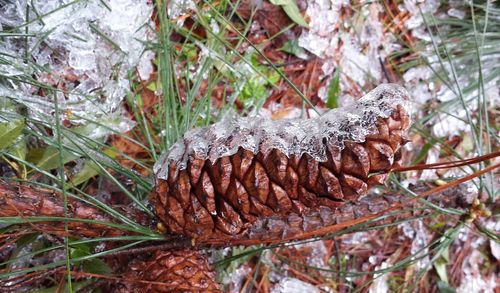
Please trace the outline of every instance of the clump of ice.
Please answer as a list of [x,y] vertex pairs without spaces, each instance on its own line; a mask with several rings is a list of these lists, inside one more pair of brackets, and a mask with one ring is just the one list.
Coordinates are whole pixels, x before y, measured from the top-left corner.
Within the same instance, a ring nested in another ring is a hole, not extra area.
[[[308,0],[305,14],[310,18],[309,29],[304,29],[299,39],[299,46],[322,59],[323,63],[322,68],[324,76],[331,76],[334,70],[340,70],[340,92],[339,104],[350,103],[356,94],[353,94],[370,84],[377,84],[390,81],[383,68],[387,62],[387,56],[400,50],[401,46],[391,30],[384,30],[383,21],[385,9],[381,3],[373,2],[367,2],[361,3],[360,7],[353,8],[352,4],[347,1],[319,0]],[[439,1],[435,0],[426,1],[406,0],[398,6],[399,11],[408,12],[409,18],[399,25],[406,27],[412,36],[426,40],[430,40],[430,35],[426,32],[422,14],[435,14],[440,5]],[[429,74],[424,68],[417,68],[404,77],[406,85],[416,102],[423,103],[430,99],[433,85],[429,79]],[[328,90],[325,86],[319,89],[318,97],[326,101]],[[395,17],[394,21],[397,25],[402,21]]]
[[433,71],[427,66],[417,66],[410,69],[404,73],[403,78],[406,85],[412,88],[413,97],[415,102],[419,104],[423,104],[432,98],[432,91],[434,84],[432,81]]
[[280,281],[278,285],[271,290],[271,293],[302,293],[306,292],[315,293],[319,293],[320,291],[318,288],[310,284],[295,278],[287,277],[285,277]]
[[343,237],[342,242],[347,245],[354,246],[356,246],[364,243],[368,243],[371,237],[369,233],[364,231],[361,231],[353,233],[347,234]]
[[[341,96],[346,95],[355,83],[363,88],[371,80],[378,83],[382,82],[383,73],[380,62],[386,55],[385,48],[390,44],[388,35],[384,33],[382,25],[377,15],[383,11],[382,6],[376,3],[362,5],[359,18],[364,20],[360,23],[345,19],[341,12],[343,8],[350,9],[350,1],[309,0],[306,12],[310,20],[309,29],[302,32],[298,42],[300,47],[323,59],[324,63],[322,67],[324,76],[330,76],[336,68],[341,70],[340,83],[342,92]],[[327,90],[324,88],[320,90],[319,98],[326,99]],[[348,96],[343,100],[350,100]]]
[[[373,279],[373,281],[369,289],[369,293],[382,293],[389,292],[389,273],[380,273],[378,274],[374,274]],[[375,267],[375,270],[383,270],[388,268],[392,266],[392,264],[387,261],[385,261],[379,266]]]
[[243,282],[248,275],[252,272],[252,268],[249,265],[245,264],[238,268],[228,276],[225,276],[222,282],[222,283],[227,285],[229,288],[228,292],[234,293],[241,292],[241,289]]
[[298,250],[302,249],[311,250],[307,257],[307,265],[314,268],[327,269],[328,267],[325,261],[325,257],[327,253],[327,248],[322,240],[316,240],[318,241],[313,241],[295,245],[295,248]]
[[468,274],[463,279],[460,285],[455,292],[459,293],[482,292],[489,292],[493,293],[498,288],[497,281],[497,276],[493,275],[488,276],[484,277],[479,274],[472,275]]
[[[462,293],[473,292],[494,292],[498,285],[497,277],[494,270],[489,275],[485,274],[484,269],[487,265],[486,262],[494,263],[495,259],[488,258],[488,254],[484,253],[485,246],[489,243],[492,250],[494,249],[492,245],[493,241],[486,238],[469,227],[464,227],[460,229],[458,236],[453,244],[459,252],[466,243],[470,243],[471,251],[470,253],[464,255],[463,261],[461,267],[461,271],[463,275],[460,285],[455,291]],[[500,222],[493,219],[484,222],[482,225],[486,228],[497,234],[500,232]],[[497,255],[492,251],[493,256],[498,260]]]
[[415,29],[421,27],[424,23],[423,14],[432,14],[436,12],[440,5],[440,2],[437,0],[429,0],[425,1],[415,0],[405,0],[403,5],[398,8],[402,11],[406,11],[410,14],[410,18],[403,24],[409,29]]
[[410,253],[412,254],[414,258],[420,258],[416,263],[416,265],[419,270],[424,269],[429,269],[429,265],[430,261],[428,253],[429,251],[427,247],[425,247],[429,244],[431,237],[430,232],[426,228],[422,220],[418,220],[413,222],[408,222],[398,225],[398,228],[402,229],[403,233],[407,238],[412,240]]
[[172,19],[176,20],[177,25],[181,26],[183,25],[186,18],[184,16],[196,10],[196,3],[192,0],[175,0],[171,1],[168,1],[168,15],[170,19]]
[[[129,73],[137,70],[141,78],[148,79],[153,69],[151,62],[154,54],[146,49],[146,42],[155,39],[152,18],[153,5],[149,1],[119,0],[101,1],[97,0],[83,1],[51,0],[45,1],[16,0],[6,4],[0,10],[0,24],[5,32],[24,33],[25,28],[31,36],[27,38],[13,36],[4,39],[0,46],[0,53],[6,60],[0,67],[0,73],[12,76],[20,76],[24,80],[34,76],[35,81],[53,89],[61,94],[58,104],[62,112],[69,111],[74,115],[67,117],[73,124],[85,124],[85,119],[98,120],[102,117],[114,116],[125,120],[120,113],[122,100],[130,90]],[[6,82],[0,90],[0,95],[14,100],[25,105],[35,117],[40,118],[54,113],[54,95],[40,86],[30,83]],[[130,123],[122,125],[125,131],[131,127]]]
[[299,39],[299,46],[300,46],[308,50],[317,56],[324,57],[331,51],[333,52],[338,43],[338,39],[332,38],[330,35],[334,33],[338,28],[339,24],[339,12],[342,7],[350,3],[347,1],[343,1],[313,0],[308,2],[306,13],[310,18],[309,29],[308,33],[303,33]]
[[175,162],[179,170],[186,168],[188,159],[195,157],[203,160],[208,159],[213,163],[219,158],[225,156],[230,156],[236,153],[240,147],[255,153],[261,152],[265,155],[274,149],[278,149],[287,156],[308,154],[319,161],[326,161],[326,147],[341,151],[346,141],[357,142],[364,142],[365,136],[374,132],[374,123],[379,117],[386,118],[394,111],[396,105],[402,105],[408,114],[412,112],[408,103],[408,92],[400,86],[393,84],[385,84],[378,87],[351,105],[331,110],[316,118],[310,119],[286,119],[274,121],[259,117],[238,117],[228,116],[221,121],[209,127],[195,129],[189,132],[158,160],[154,168],[157,178],[165,180],[168,176],[168,169],[171,162]]
[[436,119],[435,123],[432,127],[432,133],[437,137],[447,137],[451,135],[459,135],[462,131],[470,130],[470,126],[467,122],[466,117],[466,110],[457,110],[457,116],[443,115],[437,119]]

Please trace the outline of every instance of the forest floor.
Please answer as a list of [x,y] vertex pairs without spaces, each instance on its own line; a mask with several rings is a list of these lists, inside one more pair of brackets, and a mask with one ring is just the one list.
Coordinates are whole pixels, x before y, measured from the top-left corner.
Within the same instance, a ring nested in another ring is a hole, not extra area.
[[[76,238],[72,235],[53,235],[34,226],[18,228],[23,217],[0,217],[0,283],[8,284],[13,276],[39,274],[13,290],[44,292],[72,290],[104,293],[106,276],[119,276],[130,259],[122,255],[111,260],[106,255],[163,240],[156,224],[127,220],[128,214],[109,211],[109,207],[118,205],[152,214],[147,198],[154,186],[154,162],[191,128],[209,125],[234,112],[246,116],[257,115],[271,119],[312,118],[330,109],[348,106],[381,83],[397,83],[405,87],[411,95],[413,125],[403,152],[403,165],[432,164],[468,159],[498,151],[500,89],[500,9],[498,2],[380,1],[373,2],[304,0],[170,1],[50,1],[40,3],[18,0],[1,3],[0,14],[0,174],[2,180],[46,188],[64,196],[67,209],[67,198],[89,201],[137,235]],[[241,246],[204,250],[225,292],[500,292],[498,279],[500,255],[498,208],[498,170],[462,184],[446,197],[469,197],[469,209],[459,211],[426,204],[421,210],[399,211],[409,215],[402,220],[357,227],[315,239],[278,245]],[[422,169],[392,174],[386,185],[370,191],[375,194],[408,194],[413,186],[437,187],[497,163],[498,157],[492,161],[445,169]],[[68,279],[57,267],[92,274]]]

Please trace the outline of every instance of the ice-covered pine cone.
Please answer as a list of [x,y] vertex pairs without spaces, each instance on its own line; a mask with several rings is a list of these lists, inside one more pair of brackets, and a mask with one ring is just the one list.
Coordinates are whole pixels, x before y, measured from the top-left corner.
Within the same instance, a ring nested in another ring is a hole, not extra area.
[[220,292],[218,284],[215,279],[216,275],[210,266],[205,256],[198,251],[187,249],[173,251],[158,251],[153,254],[151,258],[143,261],[133,261],[123,276],[123,281],[115,285],[113,289],[113,293],[128,292],[140,292],[144,293],[155,292]]
[[256,118],[229,118],[206,128],[196,129],[188,133],[161,158],[155,167],[156,189],[151,198],[158,216],[166,225],[170,232],[183,234],[201,241],[211,239],[243,239],[251,237],[249,232],[259,219],[280,217],[285,218],[292,213],[299,215],[325,207],[332,212],[347,201],[355,201],[374,185],[383,184],[391,169],[399,165],[401,157],[401,146],[406,142],[405,133],[410,125],[408,93],[398,85],[381,85],[350,106],[329,111],[317,118],[273,121]]

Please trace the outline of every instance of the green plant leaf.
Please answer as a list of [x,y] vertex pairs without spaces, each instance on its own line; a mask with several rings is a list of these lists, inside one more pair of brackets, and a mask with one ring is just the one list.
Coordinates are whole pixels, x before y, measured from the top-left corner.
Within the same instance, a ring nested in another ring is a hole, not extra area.
[[308,28],[308,24],[305,20],[300,12],[300,11],[295,0],[270,0],[270,1],[273,5],[277,5],[282,6],[283,9],[290,19],[294,21],[297,24],[304,27]]
[[[50,170],[60,167],[59,153],[59,149],[52,146],[41,148],[36,148],[29,151],[27,155],[27,160],[37,165],[40,169],[45,170]],[[80,157],[79,156],[63,149],[62,158],[62,164],[68,163]]]
[[251,105],[255,106],[262,103],[269,95],[268,86],[275,84],[282,78],[275,70],[270,70],[267,66],[260,63],[257,57],[257,55],[252,53],[251,55],[246,55],[249,61],[255,70],[248,73],[245,77],[242,84],[242,88],[238,96],[238,99],[243,102],[246,107],[249,107]]
[[339,68],[337,68],[331,81],[330,82],[327,96],[327,100],[326,104],[328,108],[337,108],[338,106],[338,100],[340,93],[340,72]]
[[26,158],[27,149],[26,140],[25,138],[22,138],[9,148],[8,153],[11,154],[20,159],[23,160]]
[[97,274],[108,275],[112,273],[113,272],[111,268],[102,260],[97,258],[87,261],[85,261],[82,265],[83,270],[86,272]]
[[286,5],[290,3],[290,0],[270,0],[270,3],[274,5],[280,5],[278,6]]
[[157,82],[154,81],[154,82],[147,83],[149,84],[145,87],[148,89],[149,89],[149,90],[154,92],[158,90]]
[[24,120],[14,120],[16,121],[12,121],[4,123],[0,123],[0,150],[10,146],[21,133],[24,127]]
[[306,56],[306,53],[304,49],[298,45],[298,41],[297,39],[293,39],[286,42],[280,50],[287,53],[294,55],[300,58],[305,58],[302,56]]
[[[15,145],[10,146],[7,152],[14,157],[21,160],[25,160],[27,152],[27,145],[25,137],[23,137],[14,144]],[[21,178],[26,179],[27,174],[27,170],[26,165],[19,162],[12,162],[15,169],[18,174]]]
[[72,185],[77,186],[90,179],[93,177],[98,175],[98,166],[92,161],[86,161],[83,167],[76,175],[72,177],[70,181],[71,185],[67,186],[68,188]]
[[448,284],[448,280],[446,267],[449,261],[449,253],[448,246],[445,247],[445,248],[440,251],[437,259],[434,263],[434,266],[437,273],[440,279],[444,284]]
[[414,165],[423,162],[427,157],[429,150],[435,145],[432,143],[426,143],[421,149],[419,153],[415,159],[413,160],[412,165]]
[[301,14],[295,1],[289,1],[294,3],[292,3],[287,5],[283,5],[282,7],[287,15],[296,23],[301,26],[308,28],[308,24],[305,20]]
[[78,258],[86,256],[91,255],[91,247],[90,243],[81,243],[77,244],[74,244],[70,245],[71,249],[71,258]]
[[446,283],[442,281],[438,281],[437,285],[438,285],[439,292],[444,293],[455,293],[456,291],[455,289],[451,287]]
[[[75,186],[79,185],[95,176],[99,175],[98,169],[99,171],[99,167],[93,161],[89,160],[87,160],[84,165],[82,169],[75,175],[70,179],[71,185],[67,186],[68,188],[72,185]],[[112,158],[116,158],[117,154],[112,148],[108,148],[102,152]]]

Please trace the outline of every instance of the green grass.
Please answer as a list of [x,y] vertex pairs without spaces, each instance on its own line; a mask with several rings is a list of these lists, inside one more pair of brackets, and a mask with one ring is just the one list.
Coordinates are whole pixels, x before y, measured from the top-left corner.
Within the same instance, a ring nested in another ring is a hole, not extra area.
[[[440,67],[438,67],[451,81],[449,88],[456,95],[455,99],[451,100],[447,110],[452,112],[451,107],[456,108],[458,104],[466,111],[466,120],[470,127],[475,145],[474,150],[480,155],[491,152],[492,148],[492,137],[497,138],[495,130],[490,127],[488,116],[489,104],[485,92],[486,84],[493,79],[497,81],[491,86],[498,87],[498,74],[500,73],[499,58],[500,51],[497,44],[500,39],[498,22],[488,24],[487,20],[492,13],[494,18],[500,16],[500,10],[491,9],[488,2],[487,6],[483,6],[470,4],[469,19],[461,23],[453,20],[446,20],[439,21],[432,17],[426,23],[428,31],[437,33],[431,35],[435,56],[439,58]],[[485,178],[481,177],[479,184],[480,190],[484,188],[489,195],[491,202],[495,201],[497,196],[493,188],[493,174],[489,174],[488,184],[485,183]],[[440,28],[448,24],[453,27],[450,34],[444,37]],[[472,121],[471,109],[477,103],[477,122]],[[466,85],[459,81],[459,77],[470,77]],[[483,65],[485,58],[490,54],[497,57],[486,61],[487,66]],[[480,34],[477,30],[478,24],[483,26],[483,30]],[[482,40],[480,45],[478,39],[479,33]],[[458,38],[458,42],[453,42],[453,38]],[[488,70],[484,71],[485,66]],[[448,66],[444,66],[445,62]]]

